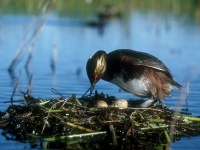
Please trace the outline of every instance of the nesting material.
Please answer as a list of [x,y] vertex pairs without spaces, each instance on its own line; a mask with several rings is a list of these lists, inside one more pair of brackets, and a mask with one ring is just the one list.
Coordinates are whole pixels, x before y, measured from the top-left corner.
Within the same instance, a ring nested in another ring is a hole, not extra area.
[[123,99],[119,99],[115,101],[111,104],[111,107],[117,107],[123,109],[123,108],[127,108],[128,107],[128,103],[127,100]]
[[135,108],[130,106],[130,102],[123,99],[116,100],[114,97],[97,93],[92,97],[88,97],[88,96],[77,99],[75,95],[73,95],[69,98],[49,99],[34,99],[31,96],[23,98],[27,101],[24,105],[19,105],[11,104],[5,112],[0,112],[0,129],[2,129],[2,135],[6,137],[6,139],[11,140],[34,143],[41,142],[43,141],[47,145],[49,149],[87,149],[91,150],[95,147],[99,149],[103,149],[107,148],[111,150],[119,149],[124,150],[153,149],[165,149],[169,147],[170,143],[179,140],[183,137],[188,136],[195,136],[200,135],[200,118],[194,116],[188,112],[180,112],[179,114],[167,107],[162,105],[156,104],[148,108]]
[[98,108],[104,107],[108,107],[108,105],[105,101],[101,100],[98,100],[96,104]]

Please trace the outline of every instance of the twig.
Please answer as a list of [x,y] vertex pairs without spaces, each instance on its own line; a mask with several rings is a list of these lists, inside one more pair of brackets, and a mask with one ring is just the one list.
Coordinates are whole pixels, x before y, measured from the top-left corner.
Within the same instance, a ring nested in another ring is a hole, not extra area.
[[186,95],[187,93],[186,98],[186,113],[188,110],[188,101],[189,89],[189,82],[190,84],[189,80],[187,85],[187,89],[186,93],[187,91]]
[[186,93],[187,88],[186,90],[185,88],[181,90],[181,92],[179,100],[176,105],[176,108],[173,114],[172,115],[172,119],[170,123],[170,130],[169,134],[170,138],[170,142],[169,140],[166,147],[166,150],[170,150],[169,149],[172,143],[174,135],[175,125],[178,117],[177,117],[180,113],[180,108],[182,103],[185,99],[187,95],[187,91]]
[[[29,83],[27,91],[24,96],[24,101],[27,107],[28,103],[27,101],[29,100],[29,91],[31,90],[32,80],[33,75],[32,73],[29,81]],[[31,95],[30,94],[30,96],[31,96]]]
[[86,128],[82,126],[74,124],[69,122],[65,122],[66,125],[77,128],[81,130],[83,130],[89,132],[96,132],[94,130]]
[[[28,28],[25,33],[19,46],[17,49],[17,51],[12,62],[11,63],[8,70],[10,72],[12,72],[14,68],[17,64],[18,62],[19,64],[19,61],[22,55],[22,53],[25,49],[28,44],[31,40],[33,36],[33,34],[27,41],[26,43],[25,41],[28,34],[31,30],[33,26],[33,24],[34,18],[33,18]],[[22,43],[25,42],[24,44]]]
[[109,127],[112,138],[112,144],[113,146],[117,146],[118,145],[116,136],[114,128],[112,124],[110,124]]
[[41,133],[42,135],[45,128],[45,126],[49,117],[50,113],[50,112],[55,106],[56,105],[64,101],[62,100],[59,101],[51,106],[51,107],[48,112],[48,114],[44,122],[43,128],[42,129]]
[[32,73],[29,81],[29,83],[28,88],[26,94],[30,94],[29,93],[31,89],[32,81],[33,75]]
[[[29,65],[32,58],[32,55],[35,48],[38,42],[43,29],[45,24],[46,24],[47,21],[51,11],[49,11],[46,16],[39,24],[35,31],[34,30],[35,34],[34,33],[35,37],[35,40],[32,44],[29,54],[29,55],[26,62],[25,67],[28,71],[28,65]],[[47,1],[44,5],[42,9],[44,13],[45,11],[46,13],[48,6],[49,4],[50,6],[53,2],[53,0],[50,4],[49,1]]]
[[60,121],[71,127],[74,127],[79,129],[82,130],[89,132],[96,132],[93,130],[88,128],[78,125],[75,124],[67,121],[68,122],[64,122],[63,119],[51,113],[49,114],[51,115],[59,119],[60,119]]
[[52,92],[61,96],[60,100],[61,99],[65,99],[65,97],[59,92],[54,88],[51,88],[51,92]]
[[[40,36],[41,31],[43,27],[45,24],[46,23],[51,11],[48,11],[47,15],[46,16],[39,24],[35,29],[32,34],[29,38],[29,39],[26,40],[25,38],[27,37],[28,33],[32,27],[33,26],[32,24],[34,23],[31,23],[28,29],[23,38],[21,43],[25,43],[24,44],[20,44],[20,46],[19,46],[14,58],[10,65],[8,69],[9,72],[12,73],[14,68],[15,68],[20,61],[23,53],[34,38],[35,38],[35,40],[32,45],[32,49],[30,54],[26,63],[26,67],[27,67],[29,63],[32,56],[32,53],[35,47]],[[50,6],[50,10],[52,10],[52,7],[55,2],[55,0],[50,1],[52,2],[48,1],[43,5],[42,10],[43,12],[47,11],[48,6]]]
[[50,64],[53,74],[55,71],[55,65],[57,57],[57,49],[56,48],[57,42],[56,38],[54,38],[53,43],[53,50],[52,51],[53,55],[51,61],[51,66]]
[[18,79],[15,87],[13,91],[12,95],[10,99],[11,105],[13,102],[13,97],[17,88],[20,81],[21,75],[22,75],[22,71],[20,71],[20,75]]
[[89,133],[77,134],[64,136],[48,137],[44,137],[46,138],[39,136],[35,136],[34,134],[34,136],[29,134],[29,136],[38,138],[42,138],[44,141],[53,142],[57,141],[61,142],[65,142],[66,144],[66,140],[68,145],[70,144],[74,144],[78,142],[75,140],[76,138],[91,137],[93,138],[97,135],[101,135],[101,137],[106,136],[106,131],[100,131],[102,132],[97,132]]
[[163,131],[166,138],[168,144],[170,142],[170,138],[166,130],[166,129]]

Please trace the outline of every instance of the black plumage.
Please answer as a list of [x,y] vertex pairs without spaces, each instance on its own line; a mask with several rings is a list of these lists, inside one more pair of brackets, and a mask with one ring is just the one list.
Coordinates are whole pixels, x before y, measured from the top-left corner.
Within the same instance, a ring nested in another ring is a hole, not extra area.
[[147,53],[126,49],[119,49],[106,54],[106,52],[101,50],[97,51],[88,61],[86,67],[87,72],[91,85],[91,92],[97,82],[101,79],[115,84],[125,91],[133,94],[140,97],[145,97],[150,99],[155,102],[159,100],[159,101],[171,95],[171,92],[174,87],[180,89],[181,85],[174,81],[171,72],[163,62],[154,56]]

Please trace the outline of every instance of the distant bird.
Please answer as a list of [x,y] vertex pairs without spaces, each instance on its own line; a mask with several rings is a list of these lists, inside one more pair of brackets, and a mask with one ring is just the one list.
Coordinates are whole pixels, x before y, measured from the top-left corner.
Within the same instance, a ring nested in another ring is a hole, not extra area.
[[147,53],[137,51],[128,49],[120,49],[111,52],[107,54],[105,51],[101,50],[97,51],[87,62],[86,68],[87,74],[91,84],[90,91],[90,95],[91,95],[96,83],[101,79],[115,84],[125,91],[133,94],[140,97],[144,98],[148,98],[150,99],[142,103],[140,107],[147,107],[152,104],[157,102],[157,101],[161,102],[162,99],[171,95],[172,90],[174,87],[180,89],[181,85],[174,81],[171,73],[164,63],[154,56]]

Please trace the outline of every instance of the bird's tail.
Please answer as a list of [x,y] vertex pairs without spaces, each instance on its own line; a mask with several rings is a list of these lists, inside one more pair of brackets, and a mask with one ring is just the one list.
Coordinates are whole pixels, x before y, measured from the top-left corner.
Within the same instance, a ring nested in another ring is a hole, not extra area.
[[180,84],[173,80],[172,83],[172,85],[180,90],[182,87]]

